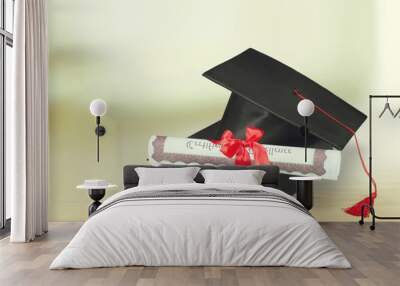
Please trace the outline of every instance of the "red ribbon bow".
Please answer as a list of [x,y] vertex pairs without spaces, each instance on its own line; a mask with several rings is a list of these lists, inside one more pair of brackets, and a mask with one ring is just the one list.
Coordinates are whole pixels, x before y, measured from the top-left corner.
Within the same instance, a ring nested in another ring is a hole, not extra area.
[[220,144],[221,146],[220,150],[223,154],[229,158],[233,158],[235,155],[235,165],[251,165],[250,155],[247,149],[248,148],[252,149],[254,155],[254,159],[257,165],[262,165],[270,163],[266,150],[263,145],[257,142],[264,136],[264,131],[260,129],[251,127],[246,127],[246,140],[242,140],[234,137],[234,135],[231,130],[225,130],[219,140],[210,140],[215,144]]

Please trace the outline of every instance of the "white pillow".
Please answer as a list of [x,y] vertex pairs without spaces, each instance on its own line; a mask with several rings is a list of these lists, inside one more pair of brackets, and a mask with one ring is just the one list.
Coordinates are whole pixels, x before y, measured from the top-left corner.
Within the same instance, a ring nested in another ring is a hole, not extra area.
[[214,183],[229,183],[240,184],[257,185],[261,185],[264,176],[266,172],[261,170],[217,170],[208,169],[200,171],[205,180],[205,184]]
[[139,179],[138,186],[154,185],[175,184],[194,183],[194,179],[198,173],[200,169],[199,167],[195,167],[167,168],[154,168],[138,167],[134,169],[138,175]]

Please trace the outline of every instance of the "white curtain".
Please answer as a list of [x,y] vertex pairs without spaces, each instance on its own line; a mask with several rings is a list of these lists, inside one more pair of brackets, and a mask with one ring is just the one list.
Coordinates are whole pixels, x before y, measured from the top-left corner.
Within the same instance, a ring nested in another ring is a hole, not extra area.
[[26,242],[30,241],[46,232],[48,227],[47,210],[48,176],[48,82],[47,19],[47,5],[46,0],[15,0],[14,35],[14,49],[13,91],[9,99],[9,108],[6,112],[6,164],[7,168],[6,177],[9,181],[8,185],[11,189],[11,231],[10,242]]

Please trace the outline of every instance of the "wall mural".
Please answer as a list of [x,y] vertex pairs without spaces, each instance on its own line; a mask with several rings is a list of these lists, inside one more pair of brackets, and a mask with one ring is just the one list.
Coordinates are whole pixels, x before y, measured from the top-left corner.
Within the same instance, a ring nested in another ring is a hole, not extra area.
[[[361,169],[352,135],[337,126],[319,111],[318,107],[331,113],[357,131],[362,152],[366,154],[368,138],[363,115],[368,109],[367,95],[374,92],[379,85],[377,76],[376,43],[374,5],[363,4],[364,10],[359,10],[360,1],[346,4],[346,11],[341,3],[303,3],[264,1],[244,6],[239,2],[192,1],[175,3],[130,1],[123,0],[116,6],[105,0],[74,1],[58,0],[49,2],[49,85],[50,173],[49,218],[55,221],[80,221],[87,218],[87,207],[91,202],[86,192],[74,189],[77,185],[89,179],[105,180],[119,186],[106,192],[105,199],[123,188],[122,168],[129,164],[157,164],[197,156],[197,160],[213,160],[233,165],[242,147],[259,144],[266,146],[268,159],[282,169],[280,187],[291,193],[297,184],[286,179],[293,175],[321,176],[323,180],[314,183],[314,201],[312,213],[318,220],[355,220],[340,209],[361,199],[367,194],[368,182]],[[385,191],[376,203],[384,215],[394,213],[398,203],[395,177],[400,163],[383,164],[391,160],[393,148],[382,146],[383,142],[377,142],[375,147],[382,151],[375,173]],[[99,97],[107,103],[108,111],[100,120],[107,132],[100,140],[100,160],[98,164],[94,120],[88,109],[90,103]],[[226,130],[232,131],[232,139],[244,140],[231,151],[235,155],[228,159],[210,140],[219,140]],[[299,113],[298,105],[302,100],[295,91],[315,103],[314,112],[307,118]],[[246,140],[247,127],[261,129],[264,134],[256,141]],[[376,135],[389,134],[396,122],[381,122]],[[293,21],[300,13],[307,15],[293,27]],[[254,159],[253,149],[248,149],[250,160]],[[393,133],[393,147],[399,141]],[[245,153],[239,161],[248,162]],[[288,78],[284,78],[284,70],[290,71]],[[398,105],[391,103],[393,110],[398,111]],[[354,12],[360,21],[354,22]],[[336,26],[339,15],[342,23]]]

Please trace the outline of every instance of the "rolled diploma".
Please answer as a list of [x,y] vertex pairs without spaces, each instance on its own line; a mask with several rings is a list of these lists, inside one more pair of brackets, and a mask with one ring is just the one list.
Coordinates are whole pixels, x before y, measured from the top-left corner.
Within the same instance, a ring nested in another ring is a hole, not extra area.
[[[151,136],[148,147],[148,157],[151,165],[159,166],[160,165],[212,165],[216,166],[223,165],[235,165],[234,158],[227,158],[220,150],[220,145],[213,144],[211,141],[202,139],[183,138],[160,136]],[[280,172],[286,174],[304,176],[320,176],[325,179],[337,180],[340,172],[341,152],[336,150],[328,150],[308,148],[307,153],[308,161],[304,163],[304,148],[287,146],[269,145],[263,145],[266,149],[272,165],[280,166]],[[254,159],[252,150],[248,149],[252,162]]]

